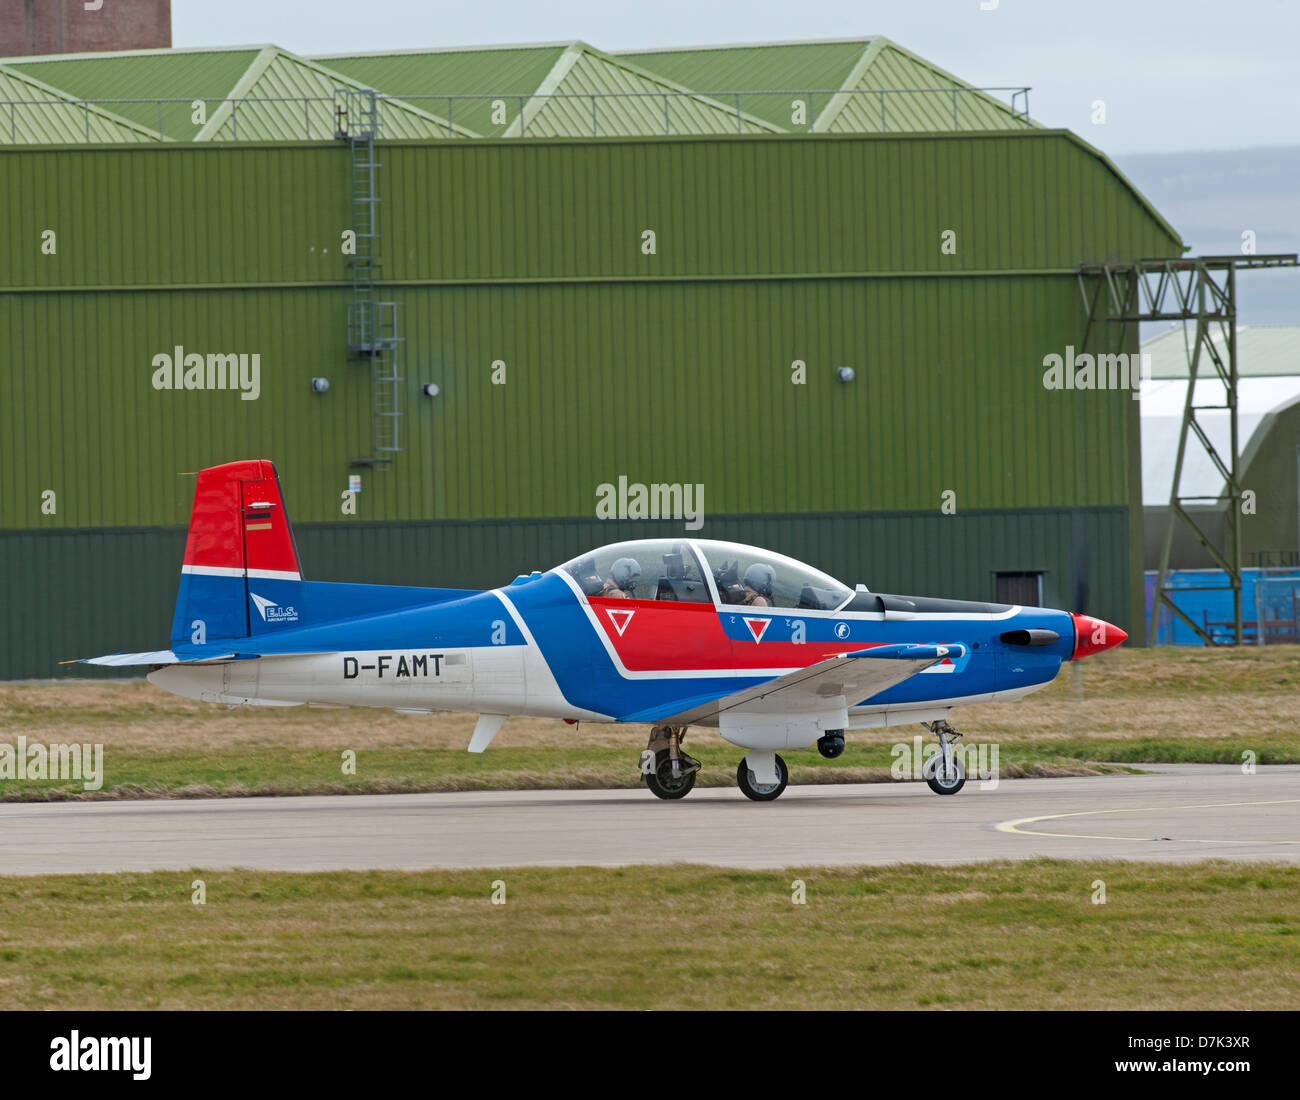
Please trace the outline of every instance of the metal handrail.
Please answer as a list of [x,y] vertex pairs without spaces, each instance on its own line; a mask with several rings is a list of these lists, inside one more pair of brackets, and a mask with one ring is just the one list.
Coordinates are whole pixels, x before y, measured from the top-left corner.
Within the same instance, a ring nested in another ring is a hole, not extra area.
[[[376,101],[419,106],[423,102],[447,105],[443,119],[427,111],[436,122],[445,125],[452,138],[480,136],[454,125],[457,103],[513,103],[517,113],[506,126],[495,125],[496,132],[512,129],[517,119],[520,137],[527,134],[530,104],[539,104],[530,114],[534,120],[546,102],[572,100],[591,103],[592,136],[600,136],[600,100],[650,100],[663,102],[663,134],[672,135],[672,102],[693,101],[735,116],[737,132],[744,132],[745,122],[764,128],[772,124],[745,109],[745,102],[786,95],[806,101],[808,126],[776,129],[774,134],[816,133],[815,97],[825,97],[826,106],[837,97],[862,96],[879,102],[880,132],[891,131],[887,103],[899,96],[940,95],[951,97],[953,130],[962,130],[960,107],[961,96],[987,98],[995,93],[1011,93],[1010,102],[998,101],[1011,111],[1012,118],[1031,126],[1027,86],[999,86],[979,88],[777,89],[760,91],[722,91],[682,90],[634,92],[522,92],[478,94],[462,93],[445,95],[419,94],[405,96],[376,92]],[[0,110],[8,109],[10,143],[17,144],[16,122],[19,107],[58,108],[82,113],[84,141],[91,141],[91,108],[111,110],[114,105],[153,105],[156,109],[158,140],[167,140],[163,120],[163,105],[204,103],[205,107],[231,105],[232,129],[237,135],[239,109],[277,103],[302,105],[303,137],[312,139],[311,104],[318,103],[333,109],[334,96],[243,96],[235,97],[127,97],[92,99],[0,99]]]

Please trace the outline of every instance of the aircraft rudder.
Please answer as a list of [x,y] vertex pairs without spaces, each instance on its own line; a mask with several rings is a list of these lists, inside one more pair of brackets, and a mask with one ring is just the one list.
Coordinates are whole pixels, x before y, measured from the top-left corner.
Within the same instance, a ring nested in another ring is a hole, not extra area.
[[201,643],[211,639],[248,637],[267,623],[262,605],[254,602],[249,590],[249,581],[271,582],[280,599],[293,590],[284,582],[301,582],[301,569],[278,474],[272,461],[260,459],[233,462],[200,470],[197,477],[172,631],[172,644]]

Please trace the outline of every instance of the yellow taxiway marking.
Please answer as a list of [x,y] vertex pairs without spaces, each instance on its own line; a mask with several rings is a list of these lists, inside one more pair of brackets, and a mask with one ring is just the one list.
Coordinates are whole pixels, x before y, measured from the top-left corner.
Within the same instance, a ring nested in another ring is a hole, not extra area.
[[[1208,808],[1220,808],[1246,806],[1260,806],[1297,803],[1300,799],[1286,799],[1254,802],[1236,802],[1165,807],[1166,806],[1083,811],[1036,816],[999,822],[993,826],[995,830],[1011,834],[1072,839],[1128,840],[1150,842],[1153,837],[1113,836],[1082,834],[1065,834],[1031,830],[1021,827],[1038,822],[1083,816],[1093,816],[1107,814],[1135,813]],[[1188,839],[1180,838],[1179,842],[1190,843],[1225,844],[1300,844],[1300,840],[1279,840],[1271,841],[1218,839],[1214,840]]]

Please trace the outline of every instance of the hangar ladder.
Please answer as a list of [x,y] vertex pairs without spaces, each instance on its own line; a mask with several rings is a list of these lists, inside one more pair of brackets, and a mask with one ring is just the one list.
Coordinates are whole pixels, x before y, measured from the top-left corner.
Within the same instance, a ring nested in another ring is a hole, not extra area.
[[402,382],[400,355],[403,342],[399,301],[381,300],[375,285],[381,264],[381,229],[378,169],[375,144],[380,128],[377,94],[371,89],[339,89],[335,91],[336,139],[350,143],[352,226],[355,237],[355,253],[348,261],[352,284],[352,298],[347,307],[348,352],[369,363],[371,376],[372,455],[368,458],[354,459],[352,465],[389,467],[395,454],[401,452]]

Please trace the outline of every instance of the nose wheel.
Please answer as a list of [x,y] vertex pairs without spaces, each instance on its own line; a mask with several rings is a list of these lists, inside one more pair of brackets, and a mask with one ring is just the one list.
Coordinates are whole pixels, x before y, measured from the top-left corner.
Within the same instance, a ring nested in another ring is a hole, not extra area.
[[[966,780],[964,765],[960,759],[954,759],[952,769],[945,771],[941,766],[934,768],[934,774],[927,777],[927,783],[931,790],[940,795],[948,795],[955,794],[962,789]],[[935,756],[934,761],[941,761],[941,756]]]
[[922,723],[927,729],[936,734],[939,740],[940,751],[929,758],[922,767],[922,774],[931,790],[940,795],[952,795],[958,793],[965,784],[966,778],[964,763],[954,751],[954,743],[962,736],[945,721],[941,720],[931,723]]

